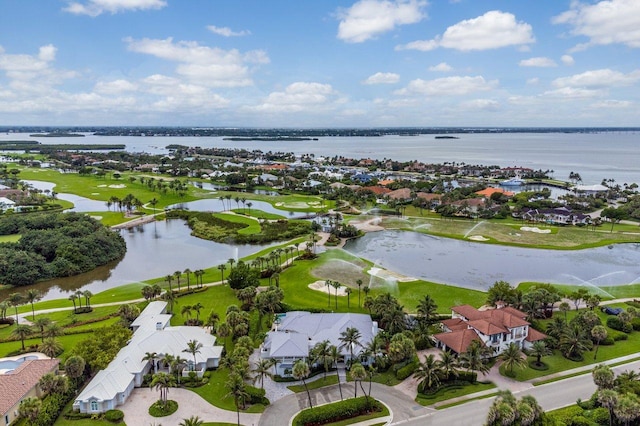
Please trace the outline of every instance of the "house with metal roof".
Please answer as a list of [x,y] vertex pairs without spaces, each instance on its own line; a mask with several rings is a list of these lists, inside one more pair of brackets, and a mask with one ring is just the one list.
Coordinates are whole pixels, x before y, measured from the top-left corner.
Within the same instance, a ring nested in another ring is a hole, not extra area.
[[[201,378],[206,369],[217,368],[221,357],[223,347],[215,345],[216,338],[200,327],[184,326],[170,327],[171,315],[166,313],[167,302],[154,301],[149,304],[132,324],[133,335],[127,346],[121,349],[105,370],[100,371],[82,391],[74,401],[74,408],[83,413],[101,413],[124,404],[135,387],[140,387],[146,374],[157,372],[162,365],[162,359],[167,355],[187,357],[187,365],[181,374],[186,377],[192,370]],[[183,352],[192,340],[198,341],[203,346],[194,358]],[[156,353],[158,359],[148,360],[144,359],[147,353]]]
[[[370,343],[379,331],[377,322],[373,321],[369,315],[349,313],[312,313],[304,311],[290,311],[275,321],[272,331],[268,332],[265,340],[260,349],[261,357],[267,359],[274,359],[276,363],[275,368],[276,374],[283,376],[290,376],[293,365],[297,360],[301,359],[309,361],[310,351],[317,343],[327,340],[333,345],[339,348],[342,359],[349,364],[351,360],[351,353],[353,350],[354,359],[366,365],[373,361],[370,357],[361,357],[364,347]],[[341,347],[340,335],[349,328],[356,328],[360,333],[359,343],[352,348]]]
[[526,318],[526,314],[512,307],[503,307],[481,311],[469,305],[460,305],[452,308],[452,318],[442,321],[441,325],[444,332],[434,335],[438,347],[451,350],[459,354],[465,352],[473,341],[478,341],[482,345],[492,348],[496,355],[504,351],[512,342],[522,349],[529,349],[533,342],[547,338],[544,334],[532,328]]

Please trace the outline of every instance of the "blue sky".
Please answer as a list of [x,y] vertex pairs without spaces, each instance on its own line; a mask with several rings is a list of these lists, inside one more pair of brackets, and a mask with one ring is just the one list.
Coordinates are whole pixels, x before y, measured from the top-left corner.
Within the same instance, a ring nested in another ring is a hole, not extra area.
[[7,0],[0,2],[0,125],[138,125],[291,127],[470,126],[640,126],[640,0],[519,1],[507,0],[115,0]]

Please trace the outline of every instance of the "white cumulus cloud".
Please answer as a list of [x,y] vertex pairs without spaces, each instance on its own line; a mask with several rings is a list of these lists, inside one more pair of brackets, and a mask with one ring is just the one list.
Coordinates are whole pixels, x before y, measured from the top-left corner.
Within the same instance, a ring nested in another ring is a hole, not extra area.
[[377,72],[366,79],[361,83],[366,85],[389,84],[393,84],[397,83],[400,79],[400,75],[393,73],[389,73]]
[[166,0],[89,0],[85,3],[77,2],[69,2],[67,7],[62,10],[77,15],[86,15],[94,17],[98,16],[104,13],[109,13],[113,14],[121,12],[154,9],[161,9],[167,5]]
[[519,61],[519,66],[526,67],[555,67],[557,66],[556,62],[549,58],[543,57],[535,57]]
[[631,101],[611,100],[605,100],[591,104],[591,107],[599,109],[626,109],[632,107],[633,103]]
[[130,51],[146,54],[177,63],[176,73],[194,83],[210,87],[240,87],[253,85],[249,64],[261,64],[268,63],[269,59],[263,51],[252,51],[244,54],[234,49],[228,50],[200,45],[196,42],[190,41],[182,41],[174,42],[172,38],[162,39],[146,39],[136,40],[128,38],[126,42]]
[[594,3],[593,2],[585,3],[573,0],[570,9],[553,18],[552,23],[572,25],[572,35],[588,37],[589,43],[578,45],[576,50],[593,45],[623,44],[633,48],[640,48],[640,0],[605,0]]
[[472,99],[474,100],[465,101],[460,104],[461,107],[468,110],[494,111],[498,110],[500,106],[499,102],[491,99]]
[[397,46],[396,50],[413,50],[428,51],[440,47],[448,48],[462,51],[485,50],[514,46],[524,47],[535,42],[531,25],[523,21],[518,22],[513,14],[505,12],[494,10],[476,18],[465,20],[447,28],[443,34],[431,40],[414,41],[404,45]]
[[337,92],[333,89],[331,85],[314,82],[295,82],[286,87],[284,91],[270,93],[262,104],[252,108],[257,111],[272,112],[296,112],[311,111],[324,108],[329,108],[333,106],[337,98]]
[[423,9],[426,5],[427,1],[417,0],[360,0],[348,9],[339,11],[338,15],[340,20],[337,37],[342,40],[349,43],[360,43],[392,30],[398,26],[416,23],[422,20],[425,16]]
[[444,62],[443,62],[434,66],[430,66],[428,69],[429,71],[440,72],[448,72],[452,70],[452,67],[448,64]]
[[234,37],[250,35],[252,33],[246,30],[238,31],[234,31],[227,27],[219,27],[212,25],[208,25],[207,29],[215,34],[220,35],[224,37]]
[[498,81],[486,81],[483,76],[453,76],[430,80],[417,79],[411,81],[408,86],[395,92],[398,95],[417,95],[438,96],[465,95],[476,92],[492,90],[497,87]]
[[137,91],[137,85],[126,80],[122,79],[110,81],[101,81],[96,84],[94,89],[96,93],[105,94],[118,94],[128,92]]
[[553,81],[552,85],[559,88],[568,87],[601,88],[628,86],[632,85],[640,81],[640,70],[636,70],[630,73],[626,74],[609,69],[600,69],[598,70],[593,70],[571,76],[558,78]]
[[564,55],[561,58],[561,62],[562,60],[563,64],[569,66],[574,65],[575,61],[573,57],[570,55]]

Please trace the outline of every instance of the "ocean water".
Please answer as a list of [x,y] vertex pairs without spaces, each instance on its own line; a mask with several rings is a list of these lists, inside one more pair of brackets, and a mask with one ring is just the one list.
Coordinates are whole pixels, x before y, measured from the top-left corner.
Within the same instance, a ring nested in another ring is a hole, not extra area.
[[640,183],[640,132],[604,132],[600,133],[522,133],[460,134],[458,139],[435,139],[434,135],[367,137],[322,137],[315,141],[231,141],[218,137],[108,137],[88,135],[83,138],[33,138],[26,134],[0,134],[0,140],[38,140],[44,144],[100,144],[111,143],[124,144],[129,152],[167,153],[166,146],[172,144],[203,147],[240,148],[252,150],[292,152],[296,154],[313,154],[326,157],[341,156],[353,158],[391,159],[401,161],[416,160],[427,163],[440,163],[451,162],[511,167],[515,166],[554,171],[553,177],[567,181],[571,171],[581,174],[584,184],[598,184],[604,179],[613,179],[618,183]]

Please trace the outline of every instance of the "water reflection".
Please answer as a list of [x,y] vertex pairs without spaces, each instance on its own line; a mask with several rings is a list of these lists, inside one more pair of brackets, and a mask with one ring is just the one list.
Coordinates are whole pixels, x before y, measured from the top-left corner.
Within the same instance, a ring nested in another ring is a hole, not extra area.
[[[56,198],[70,202],[74,204],[73,208],[67,210],[67,211],[82,212],[88,212],[105,211],[107,206],[105,202],[103,201],[94,200],[73,194],[63,193],[57,193]],[[24,180],[24,182],[41,191],[48,191],[50,192],[54,190],[55,184],[50,182],[31,180]]]
[[563,284],[582,285],[598,292],[599,287],[640,283],[640,244],[617,244],[613,246],[573,251],[531,249],[483,244],[437,237],[413,232],[384,231],[368,234],[357,240],[350,241],[345,247],[349,252],[372,261],[377,265],[417,278],[485,291],[496,281],[504,280],[514,284],[525,281],[533,281]]
[[[113,262],[81,275],[38,283],[34,286],[46,294],[44,300],[67,297],[69,292],[81,289],[95,293],[126,284],[163,276],[188,268],[192,270],[201,269],[224,263],[231,258],[241,258],[276,243],[261,245],[239,245],[225,244],[204,240],[191,236],[189,227],[181,220],[170,220],[155,222],[121,231],[127,245],[127,252],[122,260]],[[18,289],[0,290],[0,300],[6,298],[10,293],[22,290]]]

